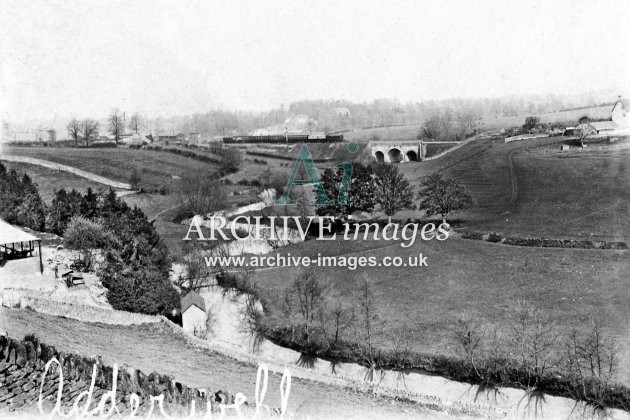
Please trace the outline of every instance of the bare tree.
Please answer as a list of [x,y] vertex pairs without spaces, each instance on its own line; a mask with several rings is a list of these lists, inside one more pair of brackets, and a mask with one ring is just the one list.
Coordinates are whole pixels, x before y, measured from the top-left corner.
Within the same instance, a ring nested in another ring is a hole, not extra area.
[[81,123],[81,132],[85,142],[85,147],[89,147],[89,141],[95,139],[98,135],[99,125],[97,121],[90,119],[84,119]]
[[459,350],[463,351],[463,356],[475,373],[478,378],[482,380],[486,380],[486,373],[483,368],[487,359],[485,352],[484,344],[487,340],[485,328],[479,318],[468,313],[464,313],[458,320],[456,331],[456,338],[460,346]]
[[335,348],[340,342],[344,333],[353,325],[355,318],[354,310],[351,306],[344,304],[339,298],[334,298],[326,303],[324,309],[320,314],[320,322],[323,335],[327,342],[329,348]]
[[570,391],[575,399],[586,400],[596,408],[605,408],[611,400],[606,400],[619,366],[619,357],[617,344],[612,334],[599,322],[595,321],[591,323],[591,328],[587,330],[583,328],[573,330],[570,334],[567,341],[567,355],[566,360],[567,370],[571,378],[577,386],[573,387]]
[[363,358],[363,362],[368,366],[368,370],[366,374],[366,379],[373,380],[375,372],[379,369],[379,364],[377,360],[379,355],[374,340],[380,326],[377,313],[376,303],[369,277],[364,273],[359,289],[358,310],[359,314],[358,319],[359,331],[354,331],[357,336],[358,349]]
[[509,333],[509,348],[513,349],[518,363],[526,375],[526,383],[520,384],[526,388],[536,387],[544,377],[550,367],[556,365],[554,348],[557,341],[558,335],[551,318],[544,312],[523,302],[518,302],[516,306],[508,311]]
[[202,287],[207,285],[211,277],[216,273],[214,269],[206,265],[203,252],[196,248],[194,248],[180,258],[180,263],[185,267],[185,276],[181,276],[177,279],[176,284],[184,294],[190,291],[198,292]]
[[75,118],[71,118],[73,119],[68,123],[67,128],[68,134],[75,142],[75,146],[78,146],[78,141],[81,134],[82,129],[82,125],[80,121]]
[[583,123],[578,130],[579,141],[581,147],[584,147],[584,143],[587,139],[594,131],[591,125],[587,123]]
[[114,137],[117,146],[124,133],[124,118],[122,113],[118,109],[114,109],[110,115],[108,121],[109,127],[109,131]]
[[182,178],[180,186],[180,192],[181,204],[189,215],[203,215],[225,209],[228,205],[228,194],[224,185],[214,178],[201,174],[196,175],[186,176]]
[[141,129],[143,125],[143,119],[141,115],[137,113],[134,113],[130,118],[129,122],[128,127],[131,130],[135,133],[138,134]]
[[315,321],[323,307],[325,295],[325,287],[321,281],[316,271],[312,269],[304,269],[295,276],[293,287],[297,298],[298,310],[302,318],[305,337],[307,346],[310,345],[311,331]]

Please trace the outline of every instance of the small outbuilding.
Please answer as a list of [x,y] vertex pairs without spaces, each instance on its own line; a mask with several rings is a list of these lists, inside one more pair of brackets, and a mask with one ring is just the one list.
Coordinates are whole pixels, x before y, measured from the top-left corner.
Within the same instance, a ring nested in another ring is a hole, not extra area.
[[181,304],[182,326],[185,331],[195,334],[206,330],[207,313],[204,299],[198,293],[191,291],[181,299]]
[[41,247],[41,239],[0,219],[0,260],[12,260],[17,259],[34,257],[35,247],[37,245],[38,251],[40,272],[43,273],[43,265]]

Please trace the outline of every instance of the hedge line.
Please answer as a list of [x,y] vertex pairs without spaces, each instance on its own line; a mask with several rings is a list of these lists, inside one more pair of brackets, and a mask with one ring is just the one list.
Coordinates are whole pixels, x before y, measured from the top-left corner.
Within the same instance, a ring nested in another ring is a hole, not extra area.
[[618,250],[626,250],[630,249],[628,243],[620,241],[616,242],[564,239],[532,238],[527,238],[508,236],[503,236],[496,233],[468,232],[460,232],[460,237],[464,239],[479,240],[483,241],[517,246],[538,247],[566,248],[579,249],[595,249]]
[[[246,151],[247,156],[248,155],[257,156],[271,158],[280,160],[295,161],[295,158],[293,157],[277,155],[272,153],[260,152]],[[330,161],[330,159],[313,159],[313,162],[318,163],[325,163]]]

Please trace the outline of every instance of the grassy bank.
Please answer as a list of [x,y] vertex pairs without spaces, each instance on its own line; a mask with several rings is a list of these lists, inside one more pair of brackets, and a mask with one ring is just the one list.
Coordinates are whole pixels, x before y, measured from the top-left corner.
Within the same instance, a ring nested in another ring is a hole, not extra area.
[[27,173],[38,186],[39,193],[44,201],[49,205],[54,195],[54,191],[65,188],[67,190],[75,189],[84,194],[89,186],[95,191],[102,190],[107,191],[109,187],[68,172],[55,170],[37,165],[22,163],[1,161],[8,170],[14,169],[19,173]]
[[[351,270],[345,267],[319,267],[318,271],[339,299],[350,305],[355,305],[362,276],[370,277],[376,301],[376,314],[382,326],[375,335],[375,344],[384,349],[391,349],[403,330],[407,331],[412,351],[425,354],[455,356],[458,345],[456,335],[459,319],[464,313],[473,314],[493,326],[500,326],[505,322],[506,311],[520,301],[545,311],[559,331],[569,331],[591,317],[615,328],[614,333],[619,339],[621,361],[620,382],[630,384],[630,341],[627,328],[630,309],[630,292],[625,283],[630,267],[627,251],[567,249],[521,247],[452,238],[443,242],[421,242],[404,249],[398,244],[359,241],[337,242],[310,241],[281,248],[280,255],[302,256],[333,255],[375,256],[379,261],[386,256],[407,258],[421,253],[427,257],[428,267],[368,267]],[[270,268],[256,272],[256,282],[272,311],[278,311],[282,303],[282,291],[293,283],[296,270],[289,268]]]
[[200,161],[196,159],[165,151],[143,150],[120,148],[98,149],[63,148],[13,147],[8,147],[2,151],[7,154],[33,157],[71,166],[115,180],[123,182],[128,182],[133,172],[137,170],[140,176],[140,187],[149,190],[158,190],[164,187],[169,190],[178,184],[174,176],[183,177],[201,173],[213,173],[219,171],[219,165]]
[[[471,210],[456,215],[469,229],[518,236],[616,241],[623,241],[630,237],[630,220],[627,216],[630,210],[630,173],[626,163],[630,156],[629,139],[623,139],[614,143],[594,143],[584,149],[577,148],[574,143],[561,137],[540,139],[523,142],[503,143],[500,137],[477,140],[435,161],[401,165],[400,168],[407,178],[417,183],[425,176],[438,172],[462,182],[474,197],[475,205]],[[560,153],[560,145],[571,145],[569,152]]]
[[[0,307],[0,328],[13,337],[21,337],[34,332],[42,341],[54,346],[59,350],[86,356],[101,356],[105,365],[127,364],[148,374],[153,371],[168,375],[189,386],[214,390],[225,390],[233,393],[242,392],[253,405],[257,366],[241,362],[227,356],[191,345],[180,335],[176,334],[163,323],[131,326],[110,325],[97,323],[86,323],[70,319],[47,316],[30,311]],[[361,417],[375,420],[390,415],[408,419],[421,418],[448,418],[445,414],[428,410],[417,405],[380,398],[339,386],[323,385],[316,382],[293,377],[288,406],[289,412],[298,417]],[[265,403],[271,407],[280,407],[280,382],[282,375],[270,371]]]

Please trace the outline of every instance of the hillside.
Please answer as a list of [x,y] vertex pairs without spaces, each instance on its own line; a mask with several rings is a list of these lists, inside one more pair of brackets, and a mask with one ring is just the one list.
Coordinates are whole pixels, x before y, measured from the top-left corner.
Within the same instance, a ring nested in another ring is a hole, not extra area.
[[[477,127],[480,132],[498,131],[498,130],[521,126],[527,117],[531,115],[537,116],[542,123],[563,122],[568,126],[576,124],[579,118],[586,115],[593,119],[609,119],[612,106],[601,106],[597,107],[585,108],[539,114],[527,114],[527,113],[511,116],[484,115],[479,119]],[[379,140],[383,141],[392,140],[407,140],[416,139],[422,128],[423,124],[420,122],[416,124],[399,126],[366,128],[358,128],[343,132],[344,140],[362,141]]]
[[24,163],[0,161],[8,170],[14,169],[19,173],[27,173],[38,186],[38,189],[42,198],[45,202],[50,203],[54,195],[54,191],[64,188],[68,190],[75,189],[84,194],[89,186],[95,191],[102,190],[106,190],[108,187],[100,183],[95,182],[71,173],[48,168],[42,166]]
[[121,148],[91,148],[87,149],[79,148],[16,147],[5,147],[2,153],[10,155],[28,156],[71,166],[109,178],[123,182],[128,182],[134,170],[138,171],[141,179],[140,186],[148,190],[171,189],[177,183],[173,176],[182,177],[193,174],[214,172],[218,169],[217,165],[167,152]]
[[[249,402],[253,403],[257,366],[240,362],[223,355],[194,347],[161,323],[132,326],[122,326],[82,322],[70,319],[47,316],[26,310],[9,309],[0,306],[0,326],[11,336],[20,338],[27,334],[36,333],[42,341],[64,351],[87,356],[101,356],[106,365],[126,364],[147,373],[156,371],[171,376],[188,386],[216,390],[223,389],[232,392],[244,392]],[[343,418],[349,416],[376,419],[395,414],[399,418],[438,418],[447,416],[411,404],[397,403],[340,387],[320,384],[316,382],[293,378],[291,388],[288,409],[299,416],[322,416],[334,418]],[[270,372],[268,388],[265,403],[273,407],[280,407],[279,391],[281,375]]]
[[[630,174],[626,164],[630,151],[628,138],[614,144],[596,143],[587,149],[576,148],[575,143],[563,137],[547,138],[517,142],[506,143],[499,136],[479,139],[434,161],[400,165],[400,169],[413,182],[418,183],[425,176],[438,172],[461,181],[476,200],[473,210],[454,216],[463,221],[467,228],[538,237],[556,237],[615,241],[630,239],[630,222],[628,218],[628,198],[630,194]],[[559,148],[562,144],[571,146],[569,152],[561,153]]]
[[[521,301],[545,311],[550,317],[561,336],[590,319],[596,319],[613,328],[620,345],[623,370],[619,380],[630,385],[630,344],[627,315],[630,311],[630,296],[626,281],[630,268],[629,252],[519,247],[453,238],[443,241],[418,242],[409,248],[383,241],[370,243],[374,249],[370,250],[355,241],[322,242],[310,241],[282,248],[281,255],[302,256],[332,255],[375,256],[379,260],[385,256],[400,256],[406,263],[408,256],[426,255],[428,267],[367,267],[350,270],[346,267],[317,267],[322,279],[332,287],[332,293],[348,304],[356,304],[358,297],[357,291],[364,275],[368,276],[373,286],[379,325],[377,341],[383,348],[391,348],[400,342],[403,330],[411,343],[413,351],[437,355],[453,355],[460,351],[456,339],[457,321],[467,313],[494,326],[505,326],[507,311]],[[296,271],[288,268],[273,268],[258,271],[256,280],[275,307],[280,304],[281,291],[292,284]]]

